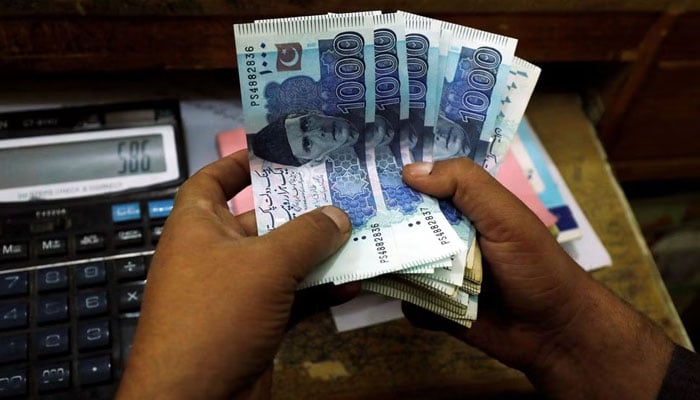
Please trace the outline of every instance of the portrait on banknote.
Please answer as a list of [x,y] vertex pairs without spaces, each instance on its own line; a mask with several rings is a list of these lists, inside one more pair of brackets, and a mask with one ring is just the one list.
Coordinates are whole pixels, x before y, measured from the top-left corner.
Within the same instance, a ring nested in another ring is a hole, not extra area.
[[255,155],[265,160],[288,166],[300,166],[307,163],[318,164],[324,161],[327,157],[332,158],[331,154],[337,150],[355,145],[360,135],[358,128],[344,118],[325,114],[319,110],[311,109],[302,109],[281,115],[255,134],[249,135],[249,139],[252,144],[252,150]]

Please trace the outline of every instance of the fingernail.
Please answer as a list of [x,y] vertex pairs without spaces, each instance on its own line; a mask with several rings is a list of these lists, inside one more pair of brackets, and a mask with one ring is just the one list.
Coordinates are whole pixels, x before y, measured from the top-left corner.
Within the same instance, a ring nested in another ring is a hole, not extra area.
[[409,174],[415,176],[426,176],[430,174],[433,168],[433,163],[427,162],[416,162],[411,164],[410,164],[405,167],[405,171]]
[[331,206],[326,206],[321,209],[321,211],[330,218],[331,218],[341,232],[345,233],[350,231],[351,227],[349,218],[343,211],[338,208]]

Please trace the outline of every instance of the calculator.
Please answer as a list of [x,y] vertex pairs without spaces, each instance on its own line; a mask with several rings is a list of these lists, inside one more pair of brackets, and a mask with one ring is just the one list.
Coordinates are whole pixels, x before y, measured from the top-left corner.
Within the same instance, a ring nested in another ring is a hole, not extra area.
[[178,103],[175,99],[154,101],[27,111],[0,114],[0,398],[100,399],[113,397],[127,361],[137,322],[151,257],[171,209],[175,192],[187,176],[186,157]]

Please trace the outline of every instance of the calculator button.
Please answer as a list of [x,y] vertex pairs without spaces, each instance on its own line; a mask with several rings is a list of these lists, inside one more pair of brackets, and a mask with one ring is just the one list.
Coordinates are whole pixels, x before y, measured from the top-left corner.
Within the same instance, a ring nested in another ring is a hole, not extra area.
[[27,335],[14,335],[16,336],[0,337],[0,362],[3,363],[15,361],[27,360],[27,352],[28,344]]
[[38,234],[54,232],[56,229],[56,224],[54,220],[46,220],[42,221],[38,221],[30,223],[30,234]]
[[60,297],[40,298],[38,302],[36,319],[39,324],[62,321],[68,319],[68,300],[66,296]]
[[105,235],[102,233],[89,233],[76,236],[76,252],[84,252],[94,250],[99,250],[104,249],[106,244]]
[[13,243],[8,243],[0,244],[0,261],[12,260],[27,259],[29,254],[28,247],[27,243],[21,242],[17,242]]
[[77,286],[81,287],[104,284],[107,280],[105,261],[96,261],[98,262],[87,263],[76,267],[75,274],[75,281]]
[[92,358],[82,359],[78,361],[78,372],[79,380],[81,385],[88,385],[107,382],[111,380],[111,370],[112,368],[110,356],[101,356]]
[[138,202],[128,203],[116,204],[112,205],[112,221],[116,223],[130,221],[141,220],[141,213],[140,206]]
[[37,287],[40,292],[59,289],[68,289],[68,276],[66,267],[54,267],[56,268],[51,268],[39,270],[36,277],[37,283]]
[[8,303],[0,305],[0,329],[8,329],[12,328],[23,327],[27,325],[27,303],[21,302],[17,302],[13,303]]
[[0,371],[0,398],[6,398],[26,395],[27,391],[27,375],[25,370],[7,370],[3,371]]
[[54,328],[41,331],[36,334],[36,349],[37,353],[40,357],[59,354],[66,354],[69,350],[70,339],[69,334],[69,329],[67,328]]
[[110,332],[109,321],[105,320],[103,321],[92,321],[79,324],[77,336],[78,349],[82,351],[101,347],[108,346],[110,342]]
[[174,201],[173,199],[164,200],[148,201],[148,214],[150,219],[157,219],[164,218],[168,217],[173,207]]
[[26,294],[28,291],[28,272],[17,272],[13,273],[4,274],[0,275],[0,296],[9,296]]
[[36,381],[40,393],[58,389],[68,388],[70,385],[70,364],[67,362],[60,362],[62,363],[48,364],[39,366],[35,369]]
[[139,228],[120,230],[116,232],[114,240],[116,246],[120,247],[124,246],[139,245],[143,243],[143,231]]
[[151,239],[153,244],[157,244],[158,240],[159,241],[163,231],[163,225],[156,225],[151,228]]
[[119,311],[135,311],[140,309],[143,295],[144,288],[143,284],[138,286],[132,286],[124,287],[120,288],[119,303]]
[[67,240],[64,238],[50,238],[38,241],[37,248],[37,252],[39,256],[46,256],[63,255],[67,253]]
[[137,256],[139,257],[132,257],[114,260],[114,265],[117,278],[119,281],[144,279],[146,275],[146,269],[143,257]]
[[83,317],[94,316],[104,314],[108,311],[108,303],[107,296],[105,291],[98,291],[100,292],[86,293],[82,293],[78,294],[77,301],[78,316],[82,318]]

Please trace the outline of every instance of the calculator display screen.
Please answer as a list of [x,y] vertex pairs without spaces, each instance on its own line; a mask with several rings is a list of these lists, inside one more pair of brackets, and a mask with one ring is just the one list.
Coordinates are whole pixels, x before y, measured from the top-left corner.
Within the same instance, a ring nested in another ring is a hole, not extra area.
[[125,177],[136,174],[147,174],[165,171],[165,159],[161,135],[149,135],[115,139],[53,144],[0,150],[0,168],[5,176],[0,181],[0,189],[4,189],[30,185],[38,185],[115,177]]
[[153,185],[177,179],[179,175],[176,145],[172,126],[141,127],[22,138],[0,141],[0,202],[42,200],[81,197]]

